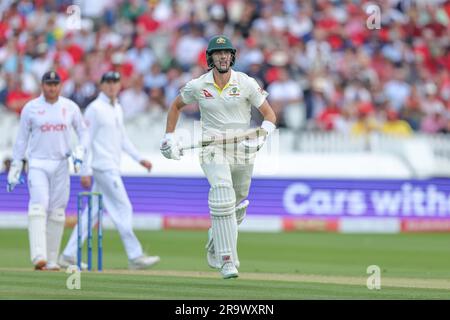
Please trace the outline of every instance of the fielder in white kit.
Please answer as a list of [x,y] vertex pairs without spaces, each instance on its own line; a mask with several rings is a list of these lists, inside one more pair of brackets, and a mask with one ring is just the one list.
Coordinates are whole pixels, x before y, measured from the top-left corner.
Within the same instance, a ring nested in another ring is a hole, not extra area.
[[[86,189],[92,188],[92,192],[99,192],[103,194],[104,206],[120,234],[129,262],[129,269],[145,269],[160,261],[159,256],[148,256],[144,253],[141,245],[133,231],[132,222],[133,210],[120,174],[120,166],[122,150],[124,151],[149,171],[153,168],[151,162],[142,157],[128,138],[123,123],[123,112],[117,98],[121,88],[119,72],[109,71],[104,74],[101,79],[101,91],[97,98],[87,108],[84,115],[89,131],[91,143],[87,151],[87,156],[81,168],[81,184]],[[76,265],[77,241],[77,225],[73,231],[68,243],[59,260],[59,264],[64,267],[71,265]],[[82,214],[82,230],[83,242],[87,236],[87,207]],[[98,210],[93,210],[92,227],[98,222]],[[93,198],[93,208],[98,208],[97,197]],[[92,175],[94,181],[92,185]]]
[[[215,36],[209,42],[206,52],[207,61],[210,71],[196,79],[191,80],[181,89],[181,93],[175,100],[170,107],[167,120],[166,133],[161,143],[161,152],[166,158],[179,160],[182,153],[181,147],[174,134],[180,111],[185,105],[197,102],[200,108],[202,132],[204,137],[228,134],[232,131],[242,131],[248,129],[250,125],[252,105],[258,108],[264,118],[261,128],[268,134],[272,133],[275,129],[276,116],[266,99],[268,94],[258,84],[254,79],[241,72],[237,72],[231,69],[235,61],[236,50],[226,36]],[[249,203],[246,199],[249,192],[255,154],[262,146],[266,140],[266,135],[251,140],[243,141],[237,145],[225,146],[210,146],[203,148],[200,152],[200,163],[210,185],[208,200],[211,218],[211,228],[208,232],[207,255],[208,265],[220,270],[222,277],[226,279],[238,277],[238,268],[240,264],[237,252],[237,242],[238,232],[237,227],[243,220]]]
[[[59,270],[57,260],[65,222],[65,211],[69,198],[70,187],[69,156],[74,160],[75,170],[79,169],[89,142],[89,135],[80,110],[76,103],[66,98],[59,96],[61,89],[60,76],[54,71],[49,71],[42,76],[42,95],[28,102],[21,111],[19,132],[13,150],[13,160],[8,176],[8,191],[12,191],[19,182],[23,166],[23,161],[27,156],[29,169],[27,179],[30,197],[28,212],[28,226],[31,260],[36,270]],[[70,144],[71,140],[70,130],[71,126],[76,130],[80,144],[72,153]]]

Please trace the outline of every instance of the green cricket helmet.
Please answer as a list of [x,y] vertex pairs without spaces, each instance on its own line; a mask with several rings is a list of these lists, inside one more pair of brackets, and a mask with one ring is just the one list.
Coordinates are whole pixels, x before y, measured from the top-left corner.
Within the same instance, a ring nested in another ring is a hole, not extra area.
[[214,37],[209,41],[208,46],[206,51],[206,55],[208,67],[210,69],[214,68],[214,65],[212,57],[213,52],[223,50],[229,50],[231,53],[231,58],[230,67],[234,65],[235,61],[235,58],[236,50],[233,46],[229,38],[223,35],[219,35]]

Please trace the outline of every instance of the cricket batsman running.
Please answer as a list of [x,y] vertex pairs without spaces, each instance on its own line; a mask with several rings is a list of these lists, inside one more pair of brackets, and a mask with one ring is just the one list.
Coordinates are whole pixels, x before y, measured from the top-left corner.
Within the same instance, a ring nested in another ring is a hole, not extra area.
[[240,142],[230,147],[226,145],[212,145],[202,148],[200,152],[200,159],[201,165],[210,185],[208,200],[211,218],[211,228],[208,232],[207,259],[209,266],[219,269],[223,279],[238,277],[239,260],[237,250],[238,225],[243,221],[249,203],[246,199],[249,192],[255,154],[262,146],[266,140],[267,135],[272,133],[275,129],[276,116],[266,99],[268,93],[262,89],[254,79],[241,72],[237,72],[231,69],[235,62],[236,50],[227,36],[220,35],[212,38],[209,42],[206,52],[209,71],[198,78],[191,80],[182,88],[180,93],[171,105],[168,114],[165,136],[161,142],[160,149],[165,158],[179,160],[182,153],[180,142],[175,138],[175,129],[181,110],[185,105],[197,102],[199,106],[201,117],[202,137],[218,136],[228,134],[232,131],[241,132],[249,129],[251,117],[251,106],[256,106],[264,118],[261,127],[266,135]]

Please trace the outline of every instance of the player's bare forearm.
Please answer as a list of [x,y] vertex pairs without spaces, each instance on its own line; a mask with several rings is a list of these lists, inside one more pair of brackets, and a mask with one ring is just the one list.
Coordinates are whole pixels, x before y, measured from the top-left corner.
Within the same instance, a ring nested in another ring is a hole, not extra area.
[[180,110],[177,108],[172,104],[172,105],[169,109],[167,118],[166,129],[166,133],[170,133],[175,131],[176,124],[177,124],[180,113]]
[[177,96],[173,103],[171,105],[168,112],[166,127],[166,133],[170,133],[174,132],[176,127],[181,110],[185,105],[180,96]]
[[269,121],[273,123],[274,124],[276,124],[276,116],[272,108],[266,99],[263,104],[258,109],[263,116],[265,121]]

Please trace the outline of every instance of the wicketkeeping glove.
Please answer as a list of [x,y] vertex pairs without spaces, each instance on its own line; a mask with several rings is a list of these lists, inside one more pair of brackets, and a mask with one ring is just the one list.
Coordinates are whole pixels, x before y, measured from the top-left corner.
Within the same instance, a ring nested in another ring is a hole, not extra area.
[[73,164],[74,166],[74,170],[77,174],[80,170],[83,162],[85,151],[85,150],[83,146],[77,146],[72,153]]
[[13,191],[16,185],[20,184],[25,182],[25,178],[22,176],[23,162],[24,161],[18,160],[20,161],[14,160],[11,164],[8,174],[7,181],[7,192],[9,192]]

